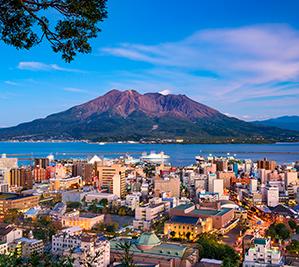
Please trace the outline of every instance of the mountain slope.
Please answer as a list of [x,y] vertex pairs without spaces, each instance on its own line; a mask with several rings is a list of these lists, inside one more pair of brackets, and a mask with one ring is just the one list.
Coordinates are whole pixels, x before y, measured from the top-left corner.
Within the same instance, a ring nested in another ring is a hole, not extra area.
[[124,91],[112,90],[106,94],[88,102],[71,108],[63,112],[50,115],[43,119],[39,119],[10,128],[0,129],[0,140],[10,139],[19,140],[64,139],[86,139],[94,141],[143,140],[151,140],[160,141],[164,139],[171,139],[182,138],[187,142],[213,143],[228,142],[245,142],[249,143],[299,140],[299,133],[261,125],[257,125],[226,116],[216,110],[192,100],[184,95],[165,95],[154,93],[140,94],[133,90]]
[[283,116],[281,117],[275,118],[262,121],[255,121],[254,123],[261,125],[276,127],[283,129],[298,131],[299,131],[299,116]]

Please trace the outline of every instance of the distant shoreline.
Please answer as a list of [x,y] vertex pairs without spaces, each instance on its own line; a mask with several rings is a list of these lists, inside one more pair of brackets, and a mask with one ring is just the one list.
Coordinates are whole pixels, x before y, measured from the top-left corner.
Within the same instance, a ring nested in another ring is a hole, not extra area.
[[152,142],[141,141],[143,142],[137,141],[119,141],[111,142],[113,141],[107,142],[94,142],[87,140],[27,140],[29,141],[23,140],[0,140],[0,144],[3,143],[79,143],[96,144],[100,145],[113,144],[143,144],[141,145],[150,144],[156,144],[167,145],[171,144],[182,145],[197,145],[195,144],[202,145],[223,145],[227,144],[232,145],[237,144],[235,145],[241,144],[246,145],[244,144],[253,145],[263,145],[267,144],[272,145],[270,144],[277,145],[288,145],[299,144],[299,142],[298,141],[290,142],[261,142],[257,143],[251,142],[158,142],[150,141]]

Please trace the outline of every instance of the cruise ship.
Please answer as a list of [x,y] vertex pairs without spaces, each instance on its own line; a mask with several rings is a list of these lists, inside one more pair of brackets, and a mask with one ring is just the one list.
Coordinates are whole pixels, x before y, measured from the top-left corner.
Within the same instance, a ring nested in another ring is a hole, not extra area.
[[159,163],[167,161],[167,160],[171,157],[167,155],[162,152],[158,153],[152,152],[149,154],[146,153],[142,154],[141,159],[143,161],[147,161],[155,163]]

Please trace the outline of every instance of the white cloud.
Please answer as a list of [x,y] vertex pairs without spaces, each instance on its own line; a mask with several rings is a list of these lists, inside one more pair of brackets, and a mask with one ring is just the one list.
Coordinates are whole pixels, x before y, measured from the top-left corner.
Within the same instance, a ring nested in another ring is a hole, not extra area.
[[5,84],[13,86],[19,86],[20,84],[16,82],[8,80],[4,81]]
[[159,93],[163,95],[167,95],[171,93],[172,92],[168,89],[164,90],[163,90],[159,92]]
[[288,109],[288,97],[292,98],[290,104],[299,103],[299,31],[286,25],[276,24],[268,24],[226,29],[215,29],[201,30],[182,40],[175,42],[167,42],[154,45],[136,44],[121,44],[115,47],[104,48],[103,52],[119,57],[151,64],[152,68],[137,72],[121,73],[119,77],[120,83],[114,82],[114,86],[121,86],[146,90],[161,90],[161,88],[170,88],[173,93],[184,93],[200,101],[233,114],[242,114],[237,109],[242,110],[244,101],[251,103],[249,112],[256,113],[260,110],[255,107],[257,98],[259,105],[268,105],[273,102]]
[[79,88],[69,87],[65,88],[64,87],[64,91],[68,92],[81,93],[85,93],[88,91]]
[[17,67],[17,68],[21,70],[41,71],[54,71],[73,72],[83,72],[82,70],[69,68],[65,68],[60,66],[56,64],[47,64],[42,62],[32,61],[24,61],[19,63]]

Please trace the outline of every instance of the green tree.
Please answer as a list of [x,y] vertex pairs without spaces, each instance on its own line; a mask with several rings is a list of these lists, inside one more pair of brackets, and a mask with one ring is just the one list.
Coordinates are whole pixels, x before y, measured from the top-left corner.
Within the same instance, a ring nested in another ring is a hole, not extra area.
[[79,202],[67,202],[67,208],[72,209],[79,209],[81,207],[81,203]]
[[206,233],[200,235],[197,241],[198,247],[200,252],[200,256],[203,258],[211,258],[215,259],[222,260],[224,261],[223,266],[226,266],[235,267],[239,266],[240,261],[240,257],[239,256],[234,250],[234,249],[229,246],[225,244],[220,243],[217,239],[215,235],[214,235]]
[[288,222],[288,226],[289,225],[291,229],[295,230],[297,226],[296,222],[293,220],[289,220]]
[[9,209],[4,215],[4,222],[10,224],[20,224],[23,220],[24,222],[24,217],[23,213],[16,209]]
[[108,205],[108,200],[106,199],[101,199],[99,203],[100,205],[106,208]]
[[295,240],[292,240],[290,244],[286,247],[288,252],[294,254],[299,254],[299,241]]
[[289,238],[290,236],[290,232],[288,228],[287,228],[285,224],[281,223],[276,224],[274,223],[273,225],[272,223],[267,231],[267,235],[268,235],[272,238],[278,240],[285,240]]
[[118,215],[122,216],[126,216],[127,215],[126,208],[124,207],[120,207],[118,211]]
[[[96,37],[101,30],[98,25],[101,22],[107,17],[106,0],[86,0],[84,1],[74,0],[1,0],[0,17],[0,39],[5,43],[13,46],[19,49],[29,49],[36,45],[40,44],[46,38],[55,53],[61,53],[63,59],[68,62],[72,61],[77,53],[91,53],[91,47],[89,40]],[[55,14],[55,17],[49,14]]]
[[130,241],[124,240],[126,241],[120,241],[120,242],[116,244],[116,247],[121,250],[121,255],[120,253],[121,258],[120,261],[123,266],[128,267],[135,267],[135,265],[133,260],[134,256],[132,251],[131,253],[131,248],[132,244]]

